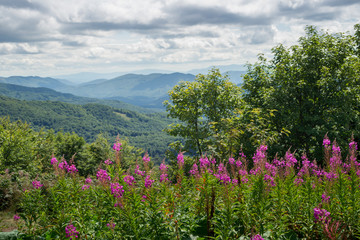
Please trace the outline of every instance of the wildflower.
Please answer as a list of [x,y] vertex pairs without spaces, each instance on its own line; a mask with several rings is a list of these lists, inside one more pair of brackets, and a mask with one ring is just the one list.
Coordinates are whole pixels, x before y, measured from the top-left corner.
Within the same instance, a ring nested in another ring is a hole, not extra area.
[[135,175],[136,174],[140,176],[144,176],[145,171],[140,171],[139,169],[139,165],[136,165],[135,171]]
[[145,153],[144,157],[143,158],[144,163],[146,163],[150,162],[150,158],[148,154],[149,153]]
[[179,168],[182,168],[184,164],[184,157],[182,152],[179,152],[177,157],[177,161]]
[[163,163],[161,163],[159,169],[161,171],[167,171],[168,167]]
[[73,173],[78,172],[78,171],[74,164],[73,164],[67,168],[68,173]]
[[135,178],[134,177],[130,175],[126,175],[123,180],[125,181],[123,182],[125,182],[130,186],[134,185],[132,184],[135,183]]
[[148,198],[146,197],[148,196],[144,195],[143,194],[142,199],[141,201],[146,202],[144,201]]
[[154,181],[155,180],[151,180],[150,177],[151,176],[147,176],[144,183],[146,188],[150,188],[152,184]]
[[75,227],[71,224],[70,224],[66,226],[65,229],[66,233],[66,237],[70,237],[70,239],[74,239],[71,237],[75,236],[73,237],[78,238],[78,235],[76,235],[80,233],[77,230],[76,232],[76,227]]
[[97,179],[101,182],[106,182],[111,180],[111,179],[106,170],[100,169],[97,173]]
[[235,161],[235,159],[231,157],[229,159],[229,163],[230,165],[234,165]]
[[66,170],[69,166],[67,162],[66,161],[65,159],[64,161],[60,162],[58,166],[60,169]]
[[114,143],[113,148],[114,150],[118,152],[122,149],[121,145],[123,144],[121,143]]
[[266,175],[265,173],[264,178],[263,180],[268,183],[268,185],[272,186],[276,186],[275,181],[274,183],[274,178],[267,174]]
[[58,164],[58,161],[54,156],[51,160],[51,165],[55,166],[56,165]]
[[248,182],[248,178],[244,177],[242,177],[241,180],[243,184],[246,184]]
[[111,186],[111,192],[115,198],[121,198],[124,192],[123,186],[120,186],[119,183],[111,183],[110,188]]
[[90,178],[86,178],[85,181],[85,183],[90,184],[88,183],[92,183],[92,179]]
[[285,156],[286,164],[287,167],[293,167],[297,162],[296,158],[294,156],[291,152],[287,151]]
[[83,191],[88,189],[90,186],[88,185],[83,185],[82,188]]
[[114,207],[119,207],[123,208],[123,206],[121,202],[118,202],[114,204]]
[[262,236],[258,234],[254,236],[250,239],[253,240],[265,240],[261,237]]
[[236,164],[235,162],[237,168],[240,168],[242,164],[242,163],[239,159],[237,162],[236,160]]
[[109,159],[108,159],[103,162],[107,165],[110,165],[114,163]]
[[115,228],[116,224],[112,222],[111,222],[107,224],[107,227],[112,230]]
[[203,158],[201,157],[199,160],[200,164],[200,168],[202,169],[206,169],[210,164],[210,162],[207,157]]
[[160,175],[160,182],[168,182],[169,181],[168,176],[168,174],[164,174],[166,173]]
[[41,181],[34,180],[32,183],[33,187],[36,189],[38,189],[42,187],[43,185],[39,182]]
[[354,149],[356,151],[358,149],[357,144],[355,141],[351,141],[349,144],[349,147],[352,151]]
[[323,146],[326,147],[330,146],[331,142],[327,137],[326,135],[325,138],[323,140]]
[[20,216],[16,214],[13,216],[14,221],[18,221],[20,218]]
[[326,221],[326,219],[330,214],[330,212],[329,212],[324,209],[315,208],[313,209],[314,213],[315,222],[319,222]]
[[243,176],[248,175],[247,171],[245,170],[240,169],[239,171],[239,175]]
[[265,161],[266,161],[266,154],[267,146],[265,145],[260,145],[259,149],[258,147],[256,151],[256,152],[253,157],[254,164],[260,164]]
[[329,203],[330,201],[330,196],[328,196],[324,193],[323,195],[322,193],[322,202],[325,203]]
[[294,185],[295,183],[298,187],[300,185],[305,181],[303,179],[298,177],[298,179],[297,177],[294,181]]
[[198,167],[196,163],[194,163],[190,171],[189,170],[190,174],[197,176],[199,175]]

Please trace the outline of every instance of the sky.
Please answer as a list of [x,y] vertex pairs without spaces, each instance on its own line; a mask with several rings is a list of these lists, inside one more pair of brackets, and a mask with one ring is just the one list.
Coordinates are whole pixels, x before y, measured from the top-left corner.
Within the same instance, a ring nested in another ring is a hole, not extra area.
[[107,73],[114,72],[129,72],[142,69],[161,69],[171,71],[180,71],[224,65],[254,63],[258,54],[262,53],[271,58],[271,48],[279,44],[290,46],[296,44],[299,37],[303,35],[305,26],[312,25],[330,32],[353,32],[353,25],[360,22],[360,0],[208,0],[57,0],[0,0],[0,76],[23,75],[52,76],[85,72]]

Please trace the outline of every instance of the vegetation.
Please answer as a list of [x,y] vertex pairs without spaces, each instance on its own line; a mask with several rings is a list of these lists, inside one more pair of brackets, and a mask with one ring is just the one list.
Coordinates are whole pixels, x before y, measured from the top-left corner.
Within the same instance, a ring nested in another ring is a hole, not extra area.
[[52,129],[56,132],[62,131],[71,133],[73,132],[84,138],[88,142],[93,142],[98,134],[102,134],[110,140],[110,138],[114,139],[118,135],[122,138],[128,138],[129,142],[136,147],[140,147],[149,152],[159,163],[163,160],[165,151],[167,150],[167,145],[176,139],[161,131],[173,121],[167,119],[165,115],[159,113],[143,114],[123,109],[118,109],[103,105],[97,104],[92,104],[76,105],[62,102],[44,101],[23,101],[10,98],[4,96],[0,96],[0,116],[10,116],[12,120],[19,120],[29,122],[34,130],[38,131],[43,128],[48,129]]
[[94,176],[89,178],[79,177],[76,166],[67,163],[64,159],[60,161],[53,157],[48,163],[53,166],[53,172],[48,175],[30,179],[20,185],[24,190],[21,203],[14,217],[21,232],[17,239],[37,237],[60,239],[75,237],[86,239],[248,239],[352,239],[360,237],[360,207],[358,203],[360,195],[360,164],[357,160],[357,142],[350,142],[348,156],[344,162],[341,158],[340,149],[335,142],[331,143],[327,137],[323,142],[325,154],[326,167],[320,168],[315,161],[309,161],[305,154],[300,161],[289,150],[283,158],[267,161],[267,145],[261,145],[253,156],[254,168],[249,168],[248,158],[241,153],[238,159],[231,158],[227,161],[219,162],[212,158],[203,157],[196,161],[189,172],[184,171],[184,159],[181,152],[178,156],[176,168],[173,172],[176,182],[171,183],[168,178],[168,166],[161,164],[159,168],[150,168],[150,158],[145,154],[143,161],[123,169],[123,155],[120,143],[115,143],[113,158],[105,161]]

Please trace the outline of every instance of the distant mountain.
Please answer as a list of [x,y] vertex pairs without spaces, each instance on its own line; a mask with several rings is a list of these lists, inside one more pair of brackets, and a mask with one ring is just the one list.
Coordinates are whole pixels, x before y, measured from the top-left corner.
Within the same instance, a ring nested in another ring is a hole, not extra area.
[[42,87],[60,90],[65,90],[69,88],[69,85],[68,85],[61,81],[60,80],[48,77],[45,78],[36,76],[26,76],[28,77],[20,76],[13,76],[6,78],[0,77],[0,83],[6,83],[24,86],[29,87]]
[[40,87],[40,88],[27,87],[18,85],[4,83],[0,83],[0,95],[14,98],[22,100],[29,100],[52,101],[58,101],[75,104],[81,104],[96,103],[105,105],[121,109],[126,109],[136,111],[142,113],[149,113],[153,112],[151,110],[116,100],[105,100],[101,99],[76,96],[72,94],[58,92],[54,90],[47,88]]
[[210,66],[206,68],[194,69],[193,69],[187,72],[196,75],[200,73],[203,74],[207,74],[210,69],[214,67],[219,69],[221,73],[223,73],[235,71],[246,71],[246,65],[233,64],[229,65],[225,65],[215,66]]

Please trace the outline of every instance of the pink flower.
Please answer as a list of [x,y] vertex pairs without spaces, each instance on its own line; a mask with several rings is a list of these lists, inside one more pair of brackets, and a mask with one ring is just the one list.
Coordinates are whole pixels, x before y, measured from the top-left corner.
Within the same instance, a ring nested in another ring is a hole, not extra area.
[[182,152],[179,152],[177,157],[177,161],[179,168],[182,168],[184,164],[184,157]]
[[121,198],[123,195],[124,191],[123,186],[120,186],[119,183],[111,183],[111,192],[115,198]]
[[163,163],[161,163],[159,169],[161,171],[167,171],[168,167]]
[[323,140],[323,146],[327,147],[330,146],[331,142],[327,137],[326,135],[325,138]]
[[66,170],[69,166],[67,162],[66,161],[65,159],[64,161],[60,162],[58,166],[60,169]]
[[330,214],[330,212],[329,212],[324,209],[315,208],[313,209],[314,213],[315,222],[319,222],[326,221],[326,219]]
[[54,165],[55,165],[59,162],[58,161],[54,156],[51,160],[51,164]]
[[73,164],[67,168],[68,173],[73,173],[78,172],[78,171],[74,164]]
[[144,183],[146,188],[151,188],[152,183],[153,185],[154,180],[152,180],[151,181],[150,176],[147,176]]
[[135,178],[134,177],[130,175],[126,175],[123,180],[125,181],[123,182],[125,182],[130,186],[134,185],[132,184],[135,183]]
[[117,224],[110,222],[112,223],[108,223],[107,226],[109,229],[114,229],[116,225]]
[[258,234],[254,236],[250,239],[253,240],[265,240],[261,237],[262,236]]
[[97,179],[101,182],[106,182],[111,180],[111,179],[106,170],[100,169],[97,173]]
[[15,220],[13,221],[18,221],[20,218],[20,216],[16,214],[15,214],[13,218]]
[[121,143],[114,143],[113,148],[114,150],[118,152],[122,149],[121,145],[123,144]]
[[88,183],[92,183],[92,179],[90,178],[86,178],[85,181],[85,183],[90,184]]
[[136,174],[140,176],[144,176],[145,171],[140,171],[139,169],[139,165],[136,165],[135,171],[135,175]]
[[73,239],[72,237],[78,238],[78,236],[79,232],[77,230],[76,232],[76,227],[75,227],[71,224],[70,224],[66,226],[65,229],[66,233],[66,237],[71,238],[69,239]]
[[148,154],[149,153],[145,153],[144,157],[143,158],[144,163],[146,163],[150,162],[150,158]]
[[234,165],[235,161],[235,159],[231,157],[229,159],[229,163],[230,165]]
[[91,186],[87,185],[83,185],[82,188],[83,191],[89,188]]
[[41,181],[36,181],[35,179],[32,183],[33,187],[36,189],[38,189],[42,187],[43,185],[39,182]]
[[108,159],[103,162],[107,165],[110,165],[114,163],[109,159]]

